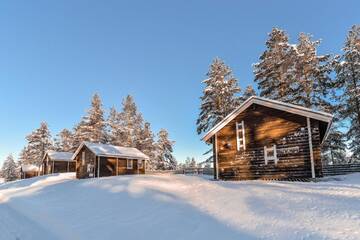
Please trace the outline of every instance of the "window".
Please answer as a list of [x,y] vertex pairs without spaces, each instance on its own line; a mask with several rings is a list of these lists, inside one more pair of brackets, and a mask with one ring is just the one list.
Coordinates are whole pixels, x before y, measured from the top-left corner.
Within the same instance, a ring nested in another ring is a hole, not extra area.
[[236,129],[237,145],[237,150],[240,151],[240,149],[246,150],[245,135],[245,130],[244,121],[239,122],[241,123],[236,122]]
[[85,164],[85,151],[83,151],[82,154],[81,160],[82,162],[83,167]]
[[143,161],[141,160],[137,160],[138,164],[138,169],[142,169],[143,167]]
[[268,148],[265,145],[264,147],[264,151],[265,165],[267,165],[269,161],[270,160],[274,160],[274,162],[276,165],[278,160],[277,157],[276,147],[275,143],[272,147]]
[[131,159],[127,159],[127,169],[133,169],[133,160]]

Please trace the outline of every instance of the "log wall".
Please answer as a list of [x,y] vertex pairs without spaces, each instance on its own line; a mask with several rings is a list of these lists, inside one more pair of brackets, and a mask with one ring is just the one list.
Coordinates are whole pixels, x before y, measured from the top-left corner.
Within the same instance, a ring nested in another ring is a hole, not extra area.
[[[311,178],[311,170],[310,155],[306,117],[301,116],[254,104],[245,111],[240,114],[233,120],[217,133],[218,165],[220,179],[246,180],[247,179],[284,179],[307,178]],[[320,143],[319,122],[316,120],[311,120],[311,128],[316,177],[322,176],[322,172],[320,152]],[[246,150],[241,149],[237,152],[236,135],[236,122],[241,122],[243,119],[245,127],[245,134]],[[265,166],[264,146],[270,147],[276,143],[278,163],[276,164],[272,160]]]

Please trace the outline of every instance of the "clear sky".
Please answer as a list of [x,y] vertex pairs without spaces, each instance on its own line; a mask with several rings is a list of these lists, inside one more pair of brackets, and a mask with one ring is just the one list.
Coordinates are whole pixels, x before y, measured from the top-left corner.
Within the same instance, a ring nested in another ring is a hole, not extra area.
[[213,0],[183,1],[136,1],[45,0],[33,1],[25,0],[21,1],[3,0],[0,4],[0,142],[0,164],[9,152],[17,155],[25,143],[25,136],[40,125],[40,121],[47,121],[54,136],[61,128],[72,128],[80,119],[89,107],[91,96],[96,92],[100,94],[106,109],[114,105],[120,108],[122,98],[127,94],[132,94],[145,119],[151,123],[154,131],[164,128],[168,129],[172,139],[176,141],[175,155],[180,162],[187,156],[194,156],[199,161],[207,148],[196,133],[195,122],[198,114],[202,87],[201,83],[213,58],[219,56],[232,68],[242,88],[253,83],[252,65],[263,51],[268,32],[275,26],[285,29],[290,35],[291,40],[296,41],[298,32],[305,32],[323,40],[319,53],[339,53],[348,30],[352,25],[360,23],[360,1],[217,1]]

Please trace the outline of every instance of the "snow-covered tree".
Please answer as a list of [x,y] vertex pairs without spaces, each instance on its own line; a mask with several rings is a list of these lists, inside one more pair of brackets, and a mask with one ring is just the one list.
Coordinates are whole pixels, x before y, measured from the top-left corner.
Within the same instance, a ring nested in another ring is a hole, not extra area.
[[140,132],[139,138],[137,140],[137,148],[149,157],[149,160],[147,164],[147,168],[150,169],[154,169],[156,168],[155,157],[156,148],[154,140],[154,135],[151,129],[150,123],[146,122]]
[[81,121],[75,128],[74,141],[74,146],[78,147],[82,141],[89,141],[97,143],[106,143],[106,134],[104,117],[104,113],[102,103],[99,95],[95,94],[92,99],[91,103],[91,107]]
[[251,85],[248,85],[245,90],[243,94],[242,93],[242,98],[245,100],[251,97],[252,96],[256,96],[256,93],[254,89]]
[[34,164],[38,166],[41,164],[43,156],[45,155],[46,151],[51,149],[53,148],[50,131],[46,122],[42,122],[39,128],[35,130],[25,138],[28,142],[25,152],[27,160],[26,164]]
[[332,62],[331,55],[317,55],[317,49],[320,43],[320,40],[313,41],[309,34],[300,33],[296,47],[296,59],[294,63],[294,76],[296,77],[296,81],[291,86],[291,91],[289,92],[290,102],[301,106],[322,110],[330,106],[330,93],[332,89],[332,80],[329,75],[332,71]]
[[165,129],[161,129],[158,134],[158,140],[156,144],[156,148],[157,148],[155,159],[156,165],[156,169],[163,170],[171,170],[176,169],[177,163],[177,162],[174,156],[172,155],[173,151],[173,146],[175,142],[170,140],[168,135],[169,135],[167,131]]
[[122,105],[122,111],[119,115],[119,119],[121,128],[121,131],[123,131],[123,134],[121,134],[121,138],[123,138],[119,141],[122,143],[122,146],[131,147],[136,147],[138,140],[140,137],[141,132],[144,122],[142,115],[138,110],[133,98],[130,94],[123,100]]
[[6,159],[3,164],[1,172],[2,173],[2,177],[6,180],[4,181],[13,181],[17,179],[18,179],[19,173],[17,169],[17,166],[12,155],[10,154]]
[[348,131],[347,135],[349,142],[349,147],[353,157],[353,161],[360,161],[360,25],[354,25],[349,32],[343,48],[343,53],[336,67],[336,82],[339,84],[343,91],[340,100],[342,107],[342,115],[345,119],[350,121],[349,131]]
[[54,148],[58,151],[70,152],[74,152],[75,151],[77,146],[74,146],[74,135],[71,131],[67,129],[63,129],[58,135],[58,138],[55,139]]
[[324,143],[322,147],[322,157],[326,164],[335,164],[346,163],[346,151],[345,134],[339,130],[338,126],[333,126],[331,129],[328,137]]
[[201,96],[201,103],[200,112],[199,116],[197,120],[197,130],[198,134],[200,134],[207,131],[219,122],[233,110],[237,107],[240,101],[239,97],[237,95],[241,90],[238,84],[237,79],[233,76],[232,71],[221,59],[215,58],[211,65],[209,70],[207,74],[207,79],[203,81],[205,87],[203,91],[203,96]]
[[107,128],[108,134],[107,132],[109,144],[110,143],[114,145],[120,146],[123,144],[123,140],[125,135],[125,132],[120,120],[120,113],[115,109],[117,108],[113,107],[110,109],[110,113],[107,122]]
[[291,91],[291,87],[295,81],[294,68],[294,63],[297,55],[295,46],[289,43],[289,38],[286,32],[277,28],[273,28],[266,42],[266,46],[267,48],[260,57],[259,62],[254,65],[254,69],[255,81],[258,85],[259,92],[260,96],[287,102],[289,101],[289,91]]

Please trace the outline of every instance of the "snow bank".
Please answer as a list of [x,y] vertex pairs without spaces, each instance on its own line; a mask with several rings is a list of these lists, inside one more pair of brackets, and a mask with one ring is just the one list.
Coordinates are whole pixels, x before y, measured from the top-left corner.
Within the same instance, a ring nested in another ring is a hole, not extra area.
[[311,239],[360,239],[360,174],[343,176],[316,183],[255,181],[233,182],[214,181],[196,176],[168,175],[122,176],[98,179],[74,180],[73,174],[56,174],[0,185],[0,239],[80,239],[148,239]]

